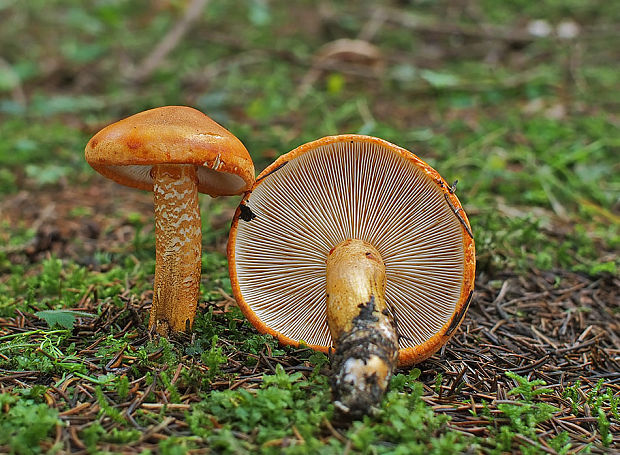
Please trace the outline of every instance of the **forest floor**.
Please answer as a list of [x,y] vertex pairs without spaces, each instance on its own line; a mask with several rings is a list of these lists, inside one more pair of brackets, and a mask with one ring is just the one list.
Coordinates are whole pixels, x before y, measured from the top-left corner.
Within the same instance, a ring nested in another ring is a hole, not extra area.
[[[0,453],[369,453],[612,453],[620,450],[620,258],[620,117],[620,47],[617,40],[620,5],[613,2],[547,1],[510,5],[488,0],[448,2],[363,2],[356,8],[346,3],[247,0],[241,8],[224,1],[93,2],[57,0],[44,3],[9,2],[0,8],[0,197]],[[141,110],[167,104],[191,105],[209,114],[244,141],[259,171],[279,155],[309,140],[340,132],[379,136],[415,152],[450,181],[459,180],[458,194],[471,222],[477,249],[476,286],[471,306],[459,330],[441,351],[413,368],[398,371],[378,412],[353,423],[335,422],[328,381],[329,358],[310,349],[282,347],[271,337],[259,334],[245,319],[233,300],[226,259],[228,228],[239,198],[201,199],[203,242],[201,293],[194,330],[165,340],[147,331],[155,257],[151,194],[110,183],[90,169],[82,157],[85,144],[102,126]],[[27,23],[32,39],[17,39]]]

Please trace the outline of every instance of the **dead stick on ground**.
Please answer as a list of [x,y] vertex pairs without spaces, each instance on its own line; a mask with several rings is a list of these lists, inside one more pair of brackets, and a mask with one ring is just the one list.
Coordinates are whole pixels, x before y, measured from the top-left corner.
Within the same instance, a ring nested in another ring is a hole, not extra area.
[[410,13],[406,13],[401,10],[391,9],[387,8],[384,13],[385,22],[396,24],[415,31],[420,32],[455,35],[491,40],[497,40],[520,43],[528,43],[540,39],[529,33],[519,30],[511,29],[489,24],[481,24],[471,25],[459,23],[448,23],[431,16],[421,16]]
[[137,440],[126,445],[134,446],[142,443],[147,440],[152,436],[162,430],[163,430],[176,420],[172,417],[168,417],[158,424],[151,427]]
[[194,23],[199,17],[209,0],[193,0],[187,8],[184,15],[164,37],[145,59],[140,63],[132,76],[137,81],[141,81],[149,77],[165,58],[178,44]]

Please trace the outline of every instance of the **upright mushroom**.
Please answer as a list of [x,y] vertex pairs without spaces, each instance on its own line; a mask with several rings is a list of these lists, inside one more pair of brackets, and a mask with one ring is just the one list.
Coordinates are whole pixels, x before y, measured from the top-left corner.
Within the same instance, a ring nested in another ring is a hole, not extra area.
[[254,167],[247,150],[235,136],[200,111],[184,106],[166,106],[138,113],[102,129],[88,143],[85,150],[86,161],[102,175],[124,185],[154,192],[156,248],[156,263],[153,300],[149,325],[162,335],[190,329],[194,320],[199,290],[201,263],[201,222],[197,191],[214,196],[241,194],[254,182]]
[[271,334],[284,344],[297,345],[301,342],[319,351],[328,352],[335,348],[332,365],[332,387],[337,408],[346,415],[358,417],[366,413],[381,400],[397,364],[405,366],[424,360],[445,344],[461,322],[472,295],[475,263],[474,241],[468,220],[451,186],[432,168],[409,151],[381,139],[358,135],[331,136],[305,144],[279,158],[259,175],[252,189],[246,193],[234,218],[228,244],[229,268],[234,295],[244,314],[259,331]]

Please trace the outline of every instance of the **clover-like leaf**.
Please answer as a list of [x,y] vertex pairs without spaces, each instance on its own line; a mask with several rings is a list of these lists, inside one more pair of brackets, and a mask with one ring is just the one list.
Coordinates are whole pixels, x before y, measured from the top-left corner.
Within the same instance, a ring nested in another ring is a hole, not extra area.
[[35,316],[44,320],[45,320],[49,327],[52,328],[57,325],[68,330],[72,330],[75,322],[78,317],[94,317],[93,314],[84,312],[69,310],[64,310],[45,310],[36,312]]

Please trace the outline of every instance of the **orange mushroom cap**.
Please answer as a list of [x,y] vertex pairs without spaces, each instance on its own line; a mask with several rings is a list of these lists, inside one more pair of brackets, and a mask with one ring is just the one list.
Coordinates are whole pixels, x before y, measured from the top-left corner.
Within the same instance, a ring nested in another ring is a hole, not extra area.
[[301,342],[325,353],[333,345],[326,319],[326,259],[332,248],[349,238],[356,238],[372,244],[381,254],[386,270],[385,300],[394,310],[400,337],[399,365],[408,365],[424,360],[434,353],[453,335],[463,319],[472,295],[475,270],[475,247],[470,225],[458,199],[448,184],[437,172],[411,152],[381,139],[358,135],[329,136],[303,145],[280,157],[259,175],[252,189],[246,193],[234,217],[228,244],[229,269],[234,295],[243,313],[259,331],[273,335],[283,344],[297,345]]
[[192,164],[197,167],[198,191],[215,196],[238,194],[246,190],[254,182],[254,167],[248,152],[242,143],[226,129],[198,110],[184,106],[165,106],[141,112],[110,125],[98,132],[87,144],[85,154],[87,162],[99,173],[123,185],[146,190],[153,190],[153,181],[150,171],[153,164]]

